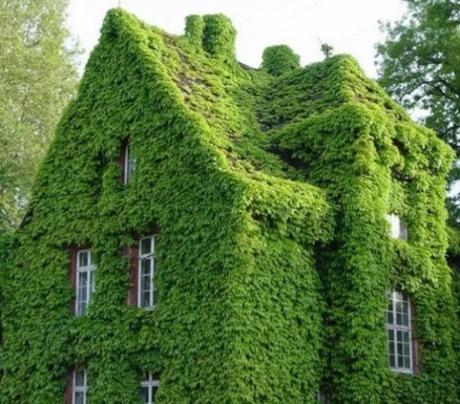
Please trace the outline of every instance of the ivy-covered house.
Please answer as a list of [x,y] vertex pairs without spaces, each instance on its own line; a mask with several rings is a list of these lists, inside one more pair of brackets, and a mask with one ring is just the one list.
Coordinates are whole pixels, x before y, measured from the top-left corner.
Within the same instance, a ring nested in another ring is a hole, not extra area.
[[76,99],[68,106],[37,178],[30,208],[3,261],[0,404],[97,403],[316,403],[459,403],[458,357],[455,348],[457,321],[450,268],[446,265],[445,179],[453,157],[450,149],[429,130],[414,123],[349,56],[338,56],[301,68],[298,57],[286,46],[267,47],[259,70],[240,64],[235,57],[235,29],[223,15],[189,16],[183,37],[170,35],[118,9],[107,13],[99,43],[90,56]]

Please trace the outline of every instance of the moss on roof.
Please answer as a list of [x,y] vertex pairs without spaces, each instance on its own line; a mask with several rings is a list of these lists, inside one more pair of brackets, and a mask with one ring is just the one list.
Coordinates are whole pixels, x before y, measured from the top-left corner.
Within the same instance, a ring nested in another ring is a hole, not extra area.
[[[107,15],[106,29],[121,23],[130,33],[133,46],[147,45],[145,56],[161,66],[164,76],[175,93],[177,100],[186,110],[194,115],[205,129],[204,133],[208,140],[226,159],[226,164],[233,169],[253,175],[257,172],[278,176],[298,178],[292,169],[271,148],[271,138],[275,130],[313,115],[332,110],[341,105],[354,102],[381,109],[391,115],[395,120],[409,122],[409,118],[402,108],[395,104],[376,83],[366,77],[354,59],[347,55],[338,55],[321,62],[301,68],[294,63],[282,73],[273,66],[274,74],[269,74],[269,68],[247,69],[237,62],[235,56],[235,29],[224,15],[191,16],[187,18],[186,33],[182,36],[173,36],[153,27],[147,26],[128,13],[115,10]],[[294,59],[298,58],[286,45],[266,48],[264,63],[283,66],[286,62],[286,54]]]

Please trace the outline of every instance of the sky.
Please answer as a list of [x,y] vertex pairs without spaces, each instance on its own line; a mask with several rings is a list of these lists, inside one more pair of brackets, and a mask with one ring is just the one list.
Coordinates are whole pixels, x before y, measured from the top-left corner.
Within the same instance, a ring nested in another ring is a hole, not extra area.
[[395,21],[403,15],[405,10],[402,0],[159,0],[70,0],[68,15],[68,25],[72,33],[85,51],[81,58],[82,68],[92,48],[96,45],[103,19],[108,9],[118,6],[119,1],[124,9],[131,12],[146,22],[161,28],[169,33],[183,35],[185,16],[192,14],[223,13],[231,19],[238,32],[236,45],[238,61],[257,68],[260,64],[263,50],[270,45],[285,44],[291,47],[300,57],[303,65],[322,60],[323,56],[320,50],[321,43],[328,43],[334,47],[334,53],[348,53],[356,58],[368,76],[375,78],[377,74],[374,62],[376,53],[375,44],[385,38],[379,29],[379,21]]

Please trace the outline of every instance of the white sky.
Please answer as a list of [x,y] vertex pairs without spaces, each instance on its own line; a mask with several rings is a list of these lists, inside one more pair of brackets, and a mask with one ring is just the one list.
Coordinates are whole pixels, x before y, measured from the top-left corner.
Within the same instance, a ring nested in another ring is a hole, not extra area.
[[[238,32],[237,41],[237,54],[239,61],[254,67],[259,67],[263,50],[268,46],[278,44],[287,44],[301,57],[303,65],[323,59],[320,49],[320,41],[333,45],[335,53],[348,53],[356,57],[368,76],[377,77],[374,62],[376,43],[384,38],[378,27],[378,21],[394,21],[401,17],[405,9],[402,0],[159,0],[121,0],[123,8],[133,13],[148,23],[155,25],[173,34],[183,34],[185,16],[190,14],[223,13],[231,18]],[[85,51],[82,60],[84,65],[91,50],[97,42],[102,21],[106,12],[111,8],[118,6],[118,0],[70,0],[68,22],[72,33],[80,42]]]

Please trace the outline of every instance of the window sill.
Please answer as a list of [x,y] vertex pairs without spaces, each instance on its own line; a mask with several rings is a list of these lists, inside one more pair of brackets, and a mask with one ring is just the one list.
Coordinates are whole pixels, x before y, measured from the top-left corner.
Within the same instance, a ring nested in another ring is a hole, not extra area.
[[410,369],[400,369],[390,368],[390,369],[394,374],[401,375],[413,376],[415,374],[414,370]]

